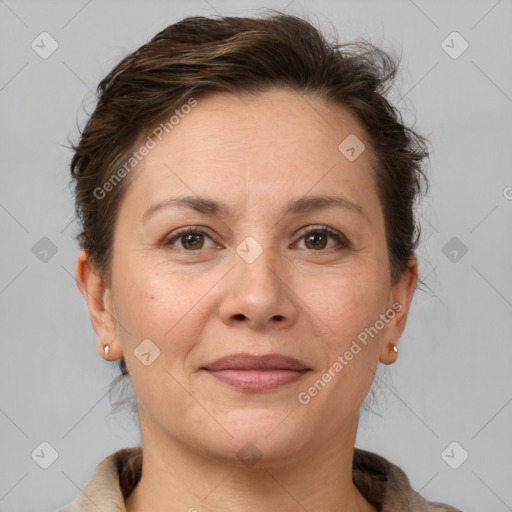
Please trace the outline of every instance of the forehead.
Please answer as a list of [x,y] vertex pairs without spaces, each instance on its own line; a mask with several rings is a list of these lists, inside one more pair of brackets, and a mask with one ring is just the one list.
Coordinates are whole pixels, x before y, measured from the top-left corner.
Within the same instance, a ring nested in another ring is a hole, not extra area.
[[[292,197],[321,194],[339,194],[370,209],[377,199],[374,180],[374,156],[366,133],[361,124],[346,110],[310,96],[282,90],[272,90],[266,93],[255,95],[236,95],[229,93],[217,93],[197,100],[197,106],[181,118],[178,124],[156,144],[135,169],[124,201],[140,210],[172,196],[185,195],[212,196],[237,208],[246,208],[253,204],[259,209],[264,202],[271,209],[274,202],[278,211]],[[344,141],[359,145],[356,150],[364,149],[356,159],[349,159],[344,151],[347,145]]]

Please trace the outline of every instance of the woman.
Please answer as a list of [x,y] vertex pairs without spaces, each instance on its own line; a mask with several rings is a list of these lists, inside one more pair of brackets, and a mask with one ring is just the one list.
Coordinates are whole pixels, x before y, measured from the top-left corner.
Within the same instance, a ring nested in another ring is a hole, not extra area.
[[364,43],[340,45],[327,42],[313,26],[298,18],[278,13],[261,19],[190,17],[170,26],[121,62],[99,85],[99,102],[74,149],[71,169],[75,184],[77,214],[82,224],[76,276],[98,338],[98,353],[109,361],[119,361],[123,377],[130,379],[136,395],[142,446],[116,451],[99,464],[80,496],[62,511],[122,510],[127,512],[218,511],[457,511],[448,505],[430,502],[413,490],[402,470],[378,454],[355,448],[360,408],[372,385],[378,363],[393,365],[418,279],[416,227],[413,208],[424,178],[422,164],[428,157],[425,138],[401,124],[400,115],[382,95],[396,72],[396,63],[381,50]]

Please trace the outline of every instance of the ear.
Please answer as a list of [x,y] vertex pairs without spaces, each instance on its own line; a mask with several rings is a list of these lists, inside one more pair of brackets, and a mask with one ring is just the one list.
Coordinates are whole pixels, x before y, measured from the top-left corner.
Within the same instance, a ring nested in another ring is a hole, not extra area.
[[84,250],[80,250],[77,258],[76,275],[76,282],[79,289],[86,301],[92,324],[98,338],[97,350],[101,357],[105,358],[104,346],[110,345],[108,360],[115,360],[120,359],[123,355],[118,333],[117,324],[112,299],[111,290],[107,288],[101,278],[95,273],[88,260],[87,254]]
[[394,316],[389,321],[386,327],[382,345],[380,351],[379,361],[388,365],[395,362],[398,355],[393,349],[393,345],[397,345],[399,339],[405,328],[411,302],[417,285],[418,277],[418,265],[416,256],[413,256],[409,259],[408,268],[404,270],[399,281],[391,288],[388,306],[389,309],[395,312]]

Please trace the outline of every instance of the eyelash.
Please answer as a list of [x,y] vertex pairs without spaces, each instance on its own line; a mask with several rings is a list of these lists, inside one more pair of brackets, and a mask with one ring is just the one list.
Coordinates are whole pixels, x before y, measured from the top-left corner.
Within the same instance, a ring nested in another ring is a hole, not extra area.
[[[308,252],[326,252],[328,253],[344,249],[348,249],[351,248],[351,244],[345,236],[327,226],[314,226],[304,231],[302,231],[298,241],[313,233],[322,233],[331,237],[337,241],[341,246],[328,249],[322,249],[317,251],[311,250]],[[201,228],[196,226],[190,226],[178,230],[173,236],[164,242],[164,246],[170,246],[182,237],[191,234],[201,234],[212,238],[208,233],[208,232]],[[181,249],[186,252],[199,252],[203,249],[193,250]]]

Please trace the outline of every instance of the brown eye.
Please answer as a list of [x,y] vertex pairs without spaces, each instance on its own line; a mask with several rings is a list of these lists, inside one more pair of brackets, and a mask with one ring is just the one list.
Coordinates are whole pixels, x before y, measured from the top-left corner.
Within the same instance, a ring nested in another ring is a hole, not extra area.
[[201,241],[200,237],[204,235],[199,233],[197,234],[192,234],[182,235],[181,237],[182,243],[184,248],[191,248],[193,249],[202,248],[203,244],[204,244],[204,240]]
[[323,233],[312,233],[314,234],[307,235],[305,238],[306,242],[306,246],[310,247],[308,244],[311,244],[311,249],[312,248],[317,249],[324,249],[327,242],[326,243],[327,236]]
[[[300,241],[304,240],[306,248],[313,252],[317,252],[333,250],[338,250],[351,247],[350,243],[344,235],[326,226],[319,227],[311,227],[304,231],[299,239]],[[177,231],[176,233],[163,244],[166,246],[174,246],[177,241],[181,241],[181,249],[188,252],[198,252],[203,249],[208,249],[205,246],[205,237],[210,240],[213,240],[204,230],[198,227],[191,226]],[[337,246],[327,248],[329,238],[333,239],[337,242]]]
[[332,249],[336,250],[342,248],[349,248],[351,243],[340,233],[325,226],[318,228],[310,228],[304,233],[302,233],[301,240],[305,240],[306,249],[311,249],[314,251],[321,251],[326,249],[327,241],[330,238],[335,239],[339,246]]
[[191,252],[198,251],[205,248],[204,245],[204,237],[205,237],[211,240],[211,237],[203,230],[192,226],[179,230],[163,244],[166,246],[173,246],[176,241],[180,241],[182,246],[181,248],[186,251]]

